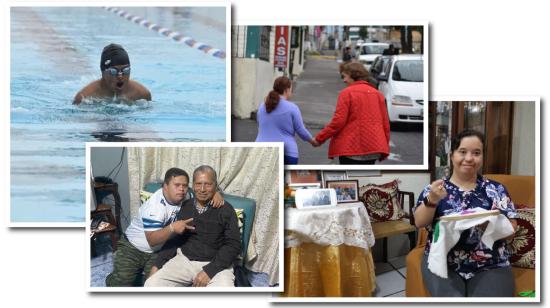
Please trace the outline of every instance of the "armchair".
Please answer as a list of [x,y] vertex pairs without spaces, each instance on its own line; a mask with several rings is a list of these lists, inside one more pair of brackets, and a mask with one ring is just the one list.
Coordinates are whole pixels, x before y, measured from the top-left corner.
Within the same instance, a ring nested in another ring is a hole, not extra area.
[[[235,210],[239,209],[243,210],[243,225],[241,237],[242,244],[242,248],[241,253],[242,259],[238,262],[240,266],[244,266],[246,260],[246,256],[250,238],[255,216],[255,212],[256,206],[255,200],[248,198],[227,194],[223,194],[224,200],[231,204]],[[162,187],[162,183],[149,183],[145,186],[144,190],[152,193]],[[192,189],[188,189],[191,197],[193,194]]]
[[[406,297],[429,297],[430,295],[424,285],[421,270],[421,262],[426,243],[427,231],[424,228],[420,229],[418,241],[416,247],[408,255],[406,261],[407,266],[406,285]],[[512,200],[516,204],[523,204],[534,208],[535,204],[535,176],[520,176],[496,174],[487,174],[486,177],[502,184],[507,188]],[[536,273],[535,269],[521,268],[512,266],[512,271],[514,275],[516,288],[515,292],[516,296],[521,292],[535,290],[536,279]]]

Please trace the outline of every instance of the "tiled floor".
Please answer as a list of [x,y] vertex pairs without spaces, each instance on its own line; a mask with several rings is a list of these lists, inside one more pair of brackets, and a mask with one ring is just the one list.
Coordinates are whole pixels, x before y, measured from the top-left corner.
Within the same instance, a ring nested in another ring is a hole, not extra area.
[[406,256],[400,256],[400,257],[389,259],[387,263],[381,262],[375,263],[376,283],[377,287],[373,296],[380,297],[405,297],[406,258]]

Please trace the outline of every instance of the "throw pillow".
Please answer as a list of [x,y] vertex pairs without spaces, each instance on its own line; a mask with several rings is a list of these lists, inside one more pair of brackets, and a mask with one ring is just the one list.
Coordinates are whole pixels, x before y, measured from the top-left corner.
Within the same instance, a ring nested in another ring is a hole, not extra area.
[[242,209],[235,209],[235,211],[238,221],[238,225],[241,237],[241,239],[243,235],[244,219],[244,210]]
[[518,229],[516,232],[514,239],[509,242],[510,260],[511,265],[518,267],[535,269],[535,209],[529,208],[523,208],[516,206],[520,209],[517,209],[518,217],[516,220],[518,224]]
[[140,193],[140,197],[141,203],[142,205],[154,194],[152,193],[147,191],[141,190]]
[[394,181],[380,185],[372,184],[368,184],[360,188],[360,192],[362,197],[362,201],[364,204],[370,217],[372,222],[377,222],[394,220],[398,220],[406,216],[406,213],[400,207],[398,196],[398,187],[399,181],[395,179]]

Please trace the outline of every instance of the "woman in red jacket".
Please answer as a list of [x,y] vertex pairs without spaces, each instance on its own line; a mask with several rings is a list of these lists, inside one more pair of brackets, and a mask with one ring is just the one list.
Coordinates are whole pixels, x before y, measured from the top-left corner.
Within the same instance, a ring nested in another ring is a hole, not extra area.
[[338,157],[340,164],[350,164],[354,165],[369,164],[374,164],[376,160],[384,160],[389,154],[390,126],[384,96],[377,90],[365,81],[368,73],[362,64],[354,62],[345,64],[342,71],[344,80],[348,85],[339,95],[334,115],[329,124],[315,136],[316,141],[321,144],[331,137],[328,156],[330,158]]

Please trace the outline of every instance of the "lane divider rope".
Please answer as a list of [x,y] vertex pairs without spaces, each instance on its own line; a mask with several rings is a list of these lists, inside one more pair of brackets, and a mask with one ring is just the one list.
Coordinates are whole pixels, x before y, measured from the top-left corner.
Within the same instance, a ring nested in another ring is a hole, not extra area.
[[104,7],[104,9],[139,25],[147,28],[158,33],[174,40],[174,41],[183,43],[187,45],[192,48],[196,49],[220,59],[226,59],[226,53],[222,50],[214,48],[204,43],[197,41],[194,39],[178,32],[165,28],[139,16],[133,15],[121,9],[114,7]]

